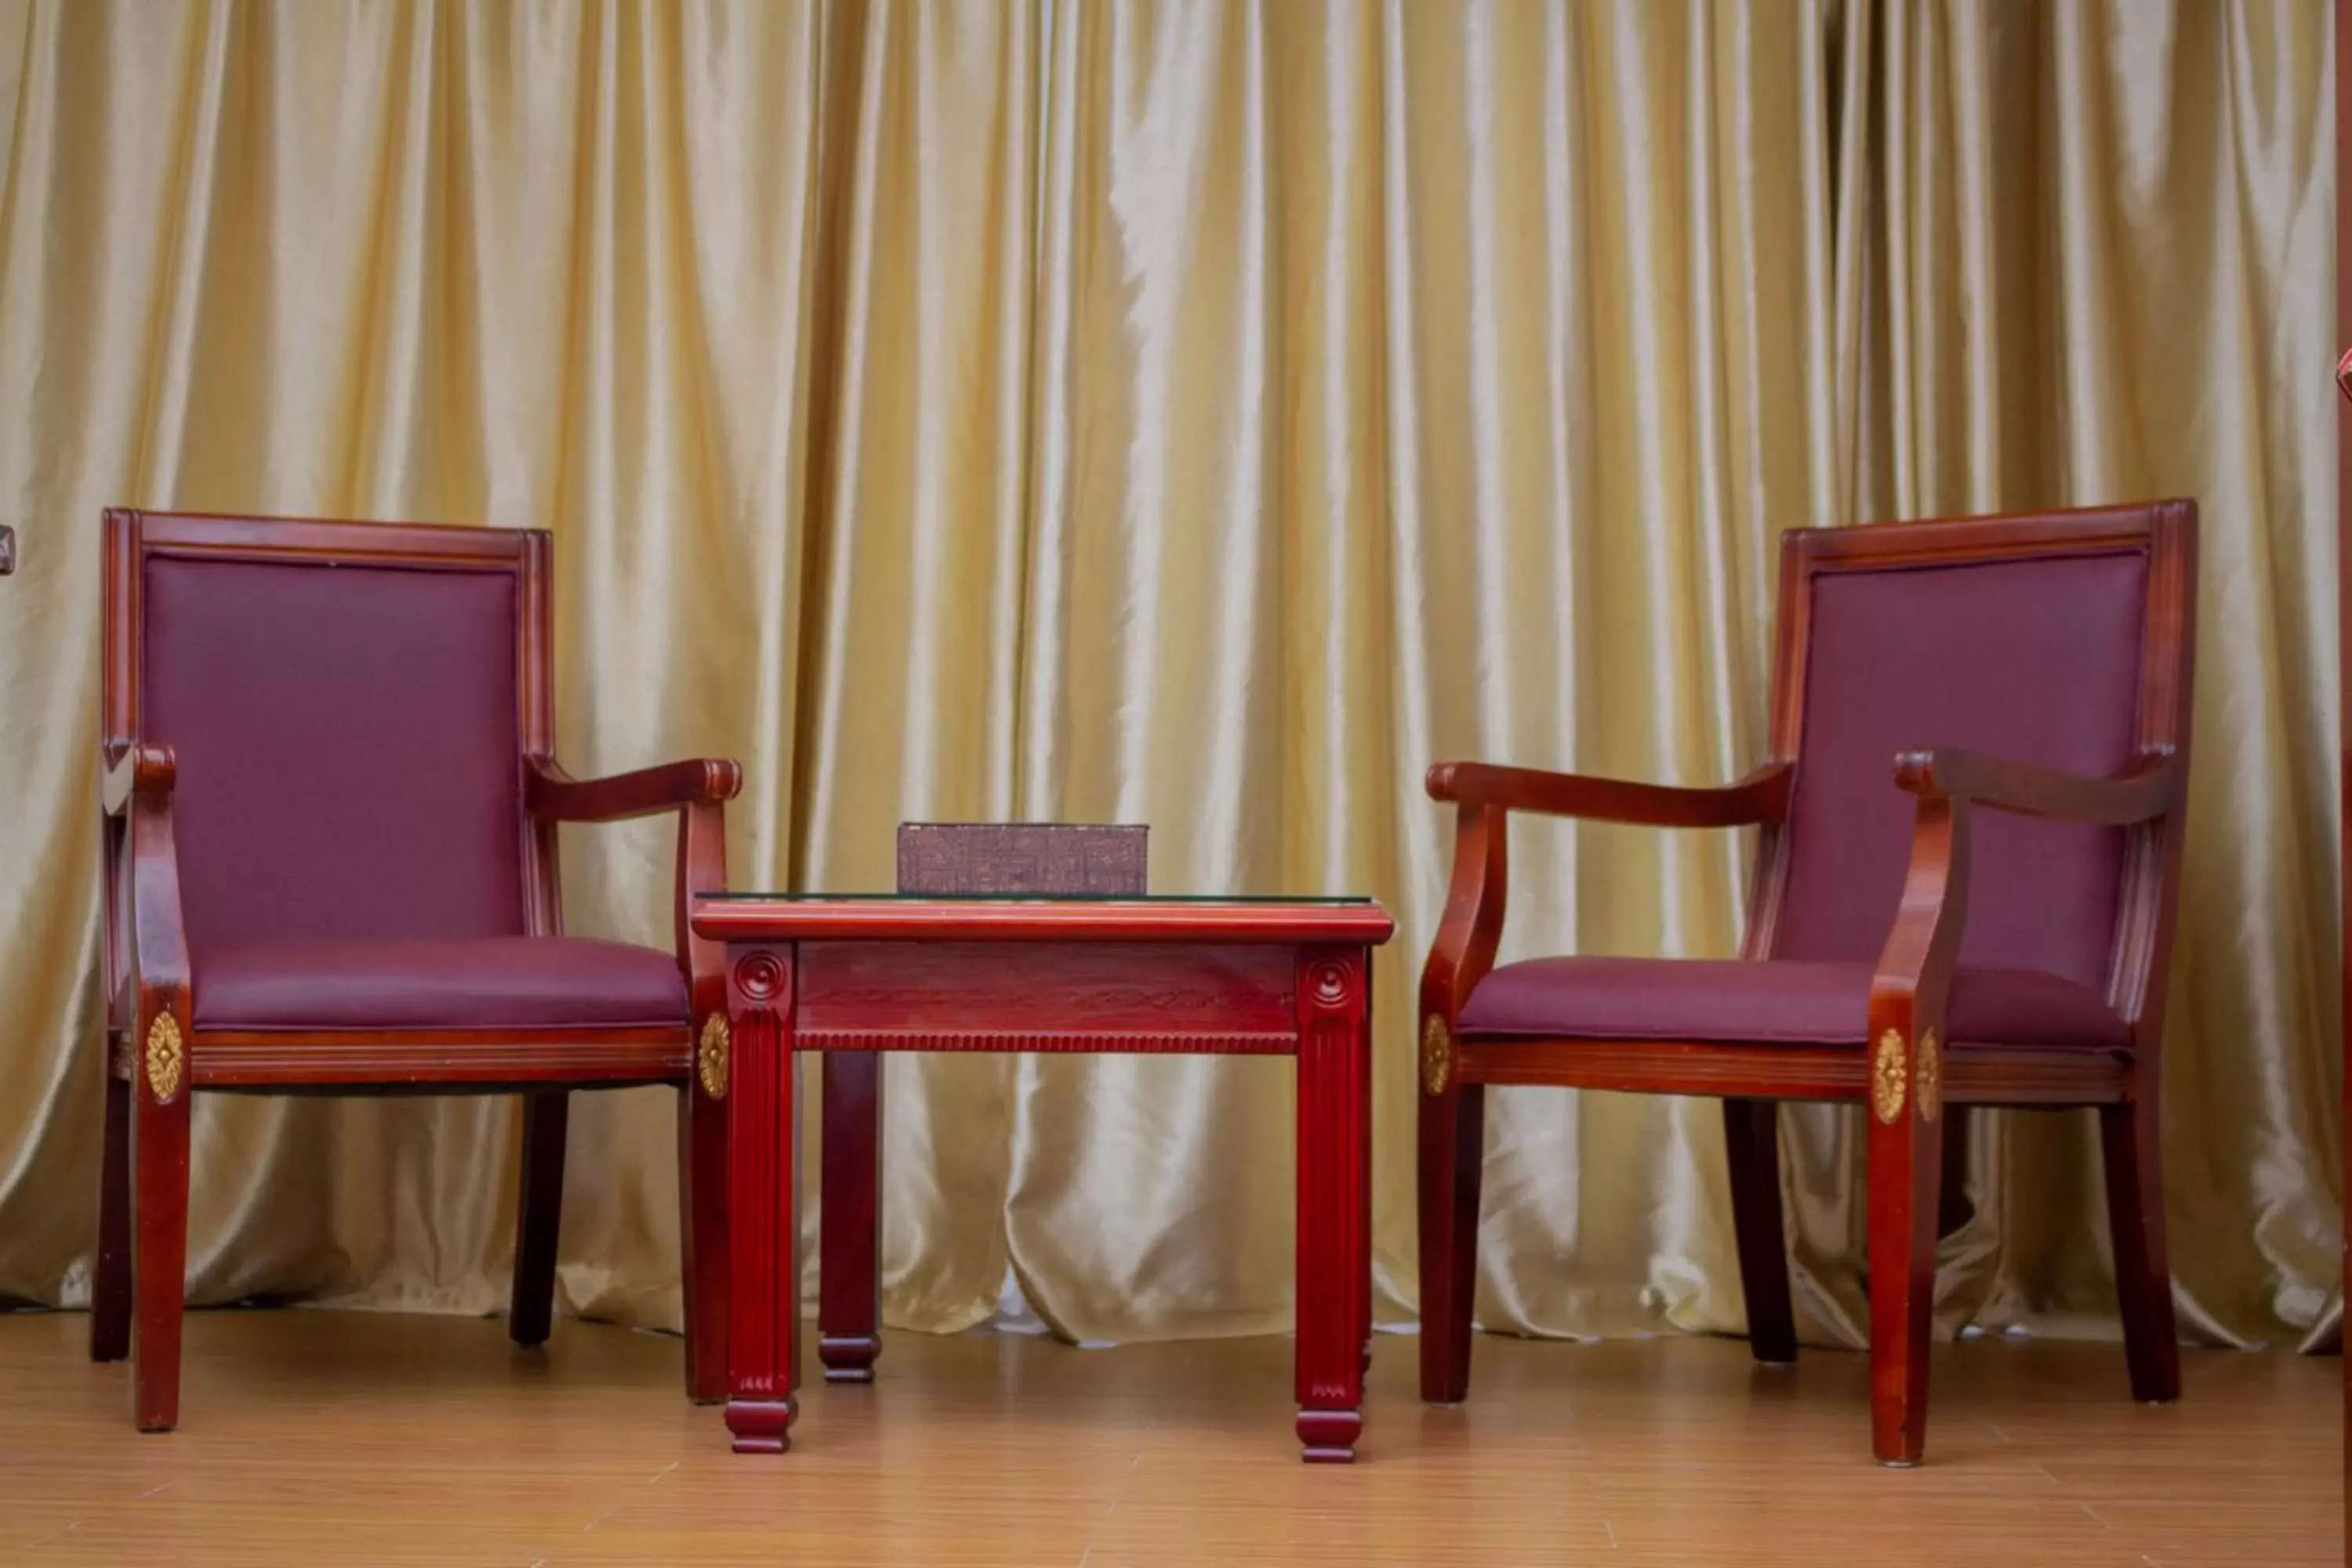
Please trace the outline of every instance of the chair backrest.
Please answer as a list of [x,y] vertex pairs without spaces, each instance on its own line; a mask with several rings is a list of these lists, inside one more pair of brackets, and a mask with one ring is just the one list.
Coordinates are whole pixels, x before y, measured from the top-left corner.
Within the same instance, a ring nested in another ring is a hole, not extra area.
[[521,758],[551,744],[547,536],[503,530],[108,512],[104,734],[109,743],[163,743],[177,754],[173,815],[182,911],[192,960],[225,947],[286,939],[509,935],[551,929],[554,918],[552,837],[525,822]]
[[[1951,745],[2085,775],[2113,775],[2147,752],[2187,749],[2193,637],[2195,507],[2179,501],[2032,515],[1791,531],[1784,542],[1772,750],[1796,765],[1787,824],[1769,839],[1751,947],[1783,959],[1876,960],[1888,935],[1907,867],[1916,801],[1892,783],[1899,751]],[[2063,824],[1988,811],[1976,814],[1961,963],[2049,972],[2098,990],[2128,1019],[2140,1016],[2151,977],[2132,933],[2168,931],[2178,853],[2177,824],[2125,830]]]

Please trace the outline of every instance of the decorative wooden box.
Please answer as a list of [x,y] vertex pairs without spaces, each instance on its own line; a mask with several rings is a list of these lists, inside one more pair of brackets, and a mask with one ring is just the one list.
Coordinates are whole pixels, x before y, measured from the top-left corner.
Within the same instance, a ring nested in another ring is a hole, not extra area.
[[1034,823],[1017,824],[902,823],[898,839],[898,891],[927,895],[1144,896],[1147,892],[1148,827],[1143,826]]

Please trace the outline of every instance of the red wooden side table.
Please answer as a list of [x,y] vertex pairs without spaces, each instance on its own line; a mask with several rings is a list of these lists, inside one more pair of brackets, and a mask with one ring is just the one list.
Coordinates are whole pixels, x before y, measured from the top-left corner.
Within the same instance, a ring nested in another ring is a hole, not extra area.
[[[737,1452],[784,1452],[797,1408],[800,1331],[796,1052],[915,1050],[1295,1055],[1298,1061],[1297,1430],[1309,1461],[1352,1460],[1370,1337],[1370,951],[1392,934],[1392,920],[1370,900],[1264,900],[1166,897],[1051,899],[728,894],[697,899],[691,922],[698,937],[727,943],[727,1025],[706,1030],[699,1064],[706,1086],[722,1085],[729,1110],[731,1224],[729,1426]],[[872,1340],[870,1321],[824,1324],[827,1336]],[[871,1281],[862,1281],[832,1300],[873,1301]]]

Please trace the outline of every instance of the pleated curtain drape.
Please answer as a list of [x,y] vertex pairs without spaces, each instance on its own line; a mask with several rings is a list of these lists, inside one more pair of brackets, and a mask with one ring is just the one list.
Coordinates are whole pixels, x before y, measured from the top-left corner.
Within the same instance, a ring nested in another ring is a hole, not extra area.
[[[1413,1317],[1412,984],[1442,901],[1450,825],[1419,788],[1429,762],[1463,756],[1692,783],[1735,777],[1763,743],[1775,536],[1790,526],[2189,494],[2204,508],[2198,751],[2167,1071],[2173,1258],[2187,1329],[2215,1343],[2317,1342],[2337,1318],[2334,487],[2329,409],[2333,85],[2326,0],[1536,4],[1536,0],[856,0],[620,3],[0,0],[0,512],[24,539],[0,617],[0,1293],[44,1304],[86,1300],[100,1114],[96,973],[99,508],[108,503],[544,526],[557,537],[560,733],[575,772],[697,753],[739,756],[751,781],[729,824],[738,886],[887,889],[901,818],[1148,821],[1160,890],[1373,893],[1400,921],[1378,969],[1377,1317]],[[1281,1330],[1291,1304],[1291,1075],[1278,1061],[896,1058],[887,1066],[886,1320],[953,1331],[1021,1301],[1082,1341]],[[517,1154],[514,1102],[205,1100],[196,1109],[190,1294],[486,1312],[503,1303]],[[1479,1316],[1489,1328],[1577,1336],[1741,1327],[1718,1121],[1706,1102],[1506,1089],[1492,1099]],[[2113,1301],[2092,1121],[2019,1112],[1970,1118],[1941,1286],[1951,1324],[2110,1333]],[[1504,951],[1724,954],[1735,945],[1748,845],[1734,836],[1522,825]],[[678,1310],[671,1108],[658,1089],[575,1100],[561,1284],[572,1310],[674,1328]],[[1863,1339],[1862,1142],[1854,1114],[1811,1107],[1783,1117],[1801,1331],[1814,1343]],[[572,929],[666,942],[670,833],[653,823],[566,832]]]

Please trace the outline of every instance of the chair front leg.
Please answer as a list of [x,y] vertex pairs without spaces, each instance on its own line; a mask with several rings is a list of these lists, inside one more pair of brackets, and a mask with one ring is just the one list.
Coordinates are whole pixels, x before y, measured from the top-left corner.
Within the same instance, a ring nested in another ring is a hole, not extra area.
[[[723,1403],[726,1397],[730,1263],[727,1079],[721,1067],[700,1070],[681,1094],[679,1111],[681,1223],[687,1385],[690,1402],[705,1405]],[[724,1030],[723,1012],[707,1019],[702,1028],[708,1037],[714,1023]],[[706,1056],[715,1063],[723,1053],[716,1047]]]
[[706,799],[688,805],[679,812],[676,869],[676,942],[688,991],[693,1060],[681,1092],[678,1124],[685,1368],[688,1396],[695,1404],[719,1404],[728,1398],[733,1240],[730,1152],[730,1098],[738,1085],[728,1006],[724,947],[695,936],[689,924],[694,897],[727,887],[723,809],[719,800]]
[[1433,1093],[1430,1087],[1437,1072],[1424,1061],[1423,1092],[1420,1103],[1419,1179],[1422,1397],[1429,1403],[1454,1404],[1466,1398],[1470,1364],[1484,1144],[1485,1086],[1461,1083],[1451,1070]]
[[1419,1010],[1420,1127],[1418,1162],[1422,1313],[1422,1394],[1428,1403],[1452,1404],[1466,1397],[1475,1294],[1475,1256],[1484,1148],[1485,1087],[1464,1081],[1457,1019],[1461,1005],[1493,963],[1503,923],[1507,889],[1507,819],[1499,805],[1465,802],[1457,808],[1454,855],[1446,908],[1422,976]]
[[1971,815],[1967,800],[1924,795],[1916,806],[1910,862],[1896,915],[1870,987],[1863,1098],[1868,1118],[1868,1222],[1874,1448],[1880,1462],[1903,1468],[1918,1463],[1924,1449],[1943,1160],[1943,1068],[1940,1041],[1950,980],[1966,920]]
[[1868,1109],[1868,1261],[1870,1279],[1873,1439],[1875,1457],[1883,1464],[1904,1468],[1919,1463],[1924,1448],[1933,1323],[1942,1155],[1939,1072],[1931,1030],[1926,1053],[1891,1029],[1881,1034],[1872,1051]]
[[191,1091],[185,1046],[187,1036],[184,1005],[142,1009],[132,1079],[134,1160],[133,1256],[135,1331],[133,1345],[134,1415],[141,1431],[168,1431],[177,1426],[187,1231]]
[[[174,763],[167,748],[141,748],[110,772],[108,812],[127,814],[121,847],[129,854],[131,1028],[128,1072],[134,1418],[142,1431],[169,1430],[177,1424],[187,1231],[191,1104],[194,1077],[189,968],[182,920],[170,795]],[[112,1063],[109,1063],[109,1121],[113,1122]]]

